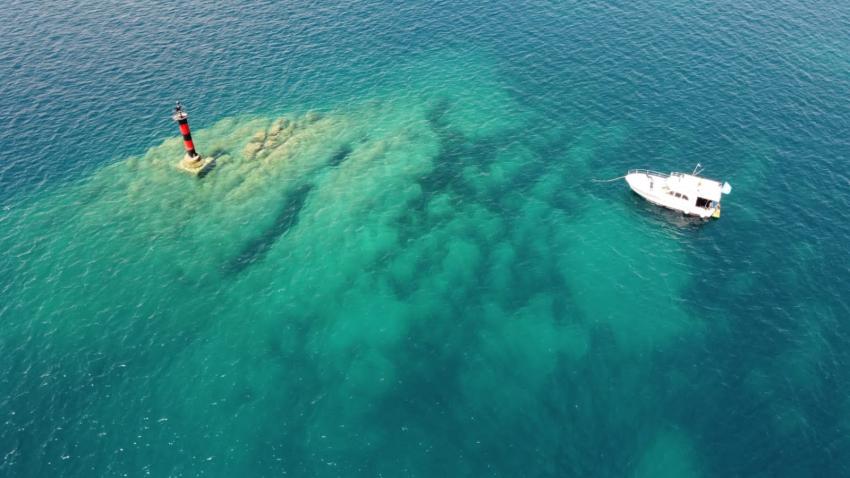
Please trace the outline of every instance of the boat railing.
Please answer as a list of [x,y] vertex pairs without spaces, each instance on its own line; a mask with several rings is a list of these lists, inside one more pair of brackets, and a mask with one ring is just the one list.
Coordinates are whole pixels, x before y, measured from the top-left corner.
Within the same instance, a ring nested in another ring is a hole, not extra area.
[[665,178],[670,177],[670,174],[646,169],[632,169],[628,171],[628,174],[643,174],[660,177]]

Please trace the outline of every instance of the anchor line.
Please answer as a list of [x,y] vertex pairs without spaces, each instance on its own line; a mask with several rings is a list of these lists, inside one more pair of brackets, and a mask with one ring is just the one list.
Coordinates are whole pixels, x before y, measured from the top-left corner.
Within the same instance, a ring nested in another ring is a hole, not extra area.
[[624,178],[627,176],[623,175],[625,176],[621,176],[614,178],[601,180],[599,179],[593,179],[590,181],[600,183],[611,182],[619,180]]

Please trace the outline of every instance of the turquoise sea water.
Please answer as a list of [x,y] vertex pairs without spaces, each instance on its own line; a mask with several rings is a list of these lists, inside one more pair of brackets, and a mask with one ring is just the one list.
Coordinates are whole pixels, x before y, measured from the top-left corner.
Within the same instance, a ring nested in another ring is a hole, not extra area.
[[[850,252],[850,100],[850,6],[839,2],[738,2],[286,2],[12,2],[0,11],[0,476],[326,476],[827,477],[850,476]],[[699,161],[706,175],[731,182],[720,221],[694,222],[651,206],[629,193],[624,183],[593,183],[637,167],[688,171]],[[218,158],[218,167],[200,181],[174,170],[183,148],[169,109],[178,97],[187,105],[198,151]]]

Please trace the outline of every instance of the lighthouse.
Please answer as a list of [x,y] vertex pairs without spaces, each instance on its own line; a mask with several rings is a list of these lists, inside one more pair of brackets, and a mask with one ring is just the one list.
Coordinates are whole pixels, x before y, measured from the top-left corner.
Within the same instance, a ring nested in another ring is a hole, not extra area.
[[214,159],[210,158],[202,158],[196,151],[191,135],[190,128],[188,122],[188,114],[184,109],[180,101],[177,100],[172,117],[173,120],[178,123],[183,139],[185,151],[185,155],[179,165],[180,169],[200,177],[204,175],[214,164]]

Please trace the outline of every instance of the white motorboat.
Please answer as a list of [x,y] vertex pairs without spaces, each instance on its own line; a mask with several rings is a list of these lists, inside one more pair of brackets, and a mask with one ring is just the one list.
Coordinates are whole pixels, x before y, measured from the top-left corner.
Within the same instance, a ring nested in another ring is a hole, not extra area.
[[651,203],[687,214],[704,218],[714,217],[719,219],[721,208],[720,203],[722,194],[729,194],[732,190],[728,182],[723,183],[698,176],[699,164],[691,174],[676,172],[668,174],[642,169],[634,169],[629,171],[625,178],[631,189]]

